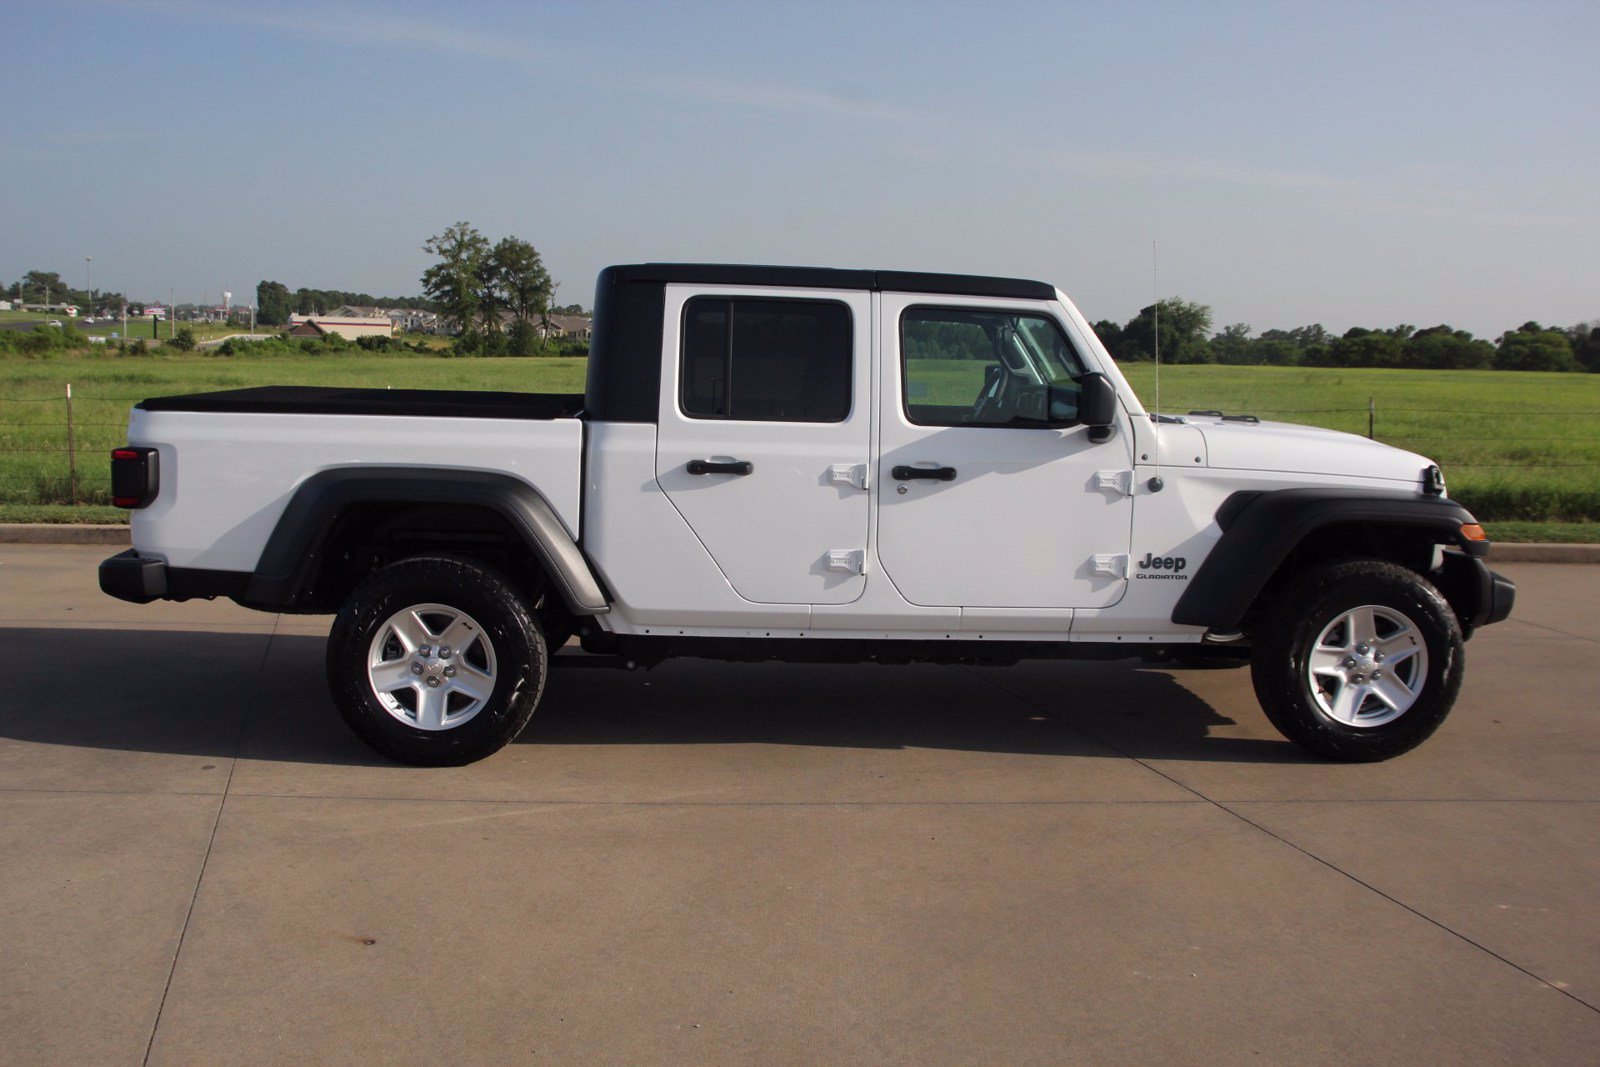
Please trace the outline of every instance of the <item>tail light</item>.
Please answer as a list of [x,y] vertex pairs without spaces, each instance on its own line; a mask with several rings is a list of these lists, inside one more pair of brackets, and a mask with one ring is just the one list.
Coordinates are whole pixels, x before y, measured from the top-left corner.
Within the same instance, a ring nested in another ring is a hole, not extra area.
[[129,446],[115,449],[111,452],[112,496],[114,506],[132,509],[144,508],[156,498],[159,488],[159,454],[155,448]]

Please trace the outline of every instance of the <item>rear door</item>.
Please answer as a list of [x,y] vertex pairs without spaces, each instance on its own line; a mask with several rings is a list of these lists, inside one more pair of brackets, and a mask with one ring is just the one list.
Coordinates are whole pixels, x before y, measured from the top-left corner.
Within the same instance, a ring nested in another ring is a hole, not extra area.
[[667,286],[656,466],[657,482],[743,599],[759,603],[840,604],[860,596],[869,519],[867,481],[871,435],[871,300],[868,292]]

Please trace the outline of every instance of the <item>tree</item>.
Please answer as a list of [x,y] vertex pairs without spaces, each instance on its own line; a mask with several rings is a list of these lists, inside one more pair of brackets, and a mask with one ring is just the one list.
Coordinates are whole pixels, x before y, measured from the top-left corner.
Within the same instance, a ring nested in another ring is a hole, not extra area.
[[59,273],[29,270],[20,283],[20,291],[22,299],[41,303],[60,302],[67,298],[67,286],[61,279]]
[[1536,322],[1531,321],[1501,337],[1494,363],[1496,369],[1538,371],[1575,371],[1580,369],[1574,356],[1571,342],[1567,334],[1559,330],[1546,330]]
[[287,287],[279,282],[262,280],[256,288],[257,306],[257,319],[259,323],[269,326],[287,325],[289,319],[291,294]]
[[294,312],[301,315],[318,315],[325,314],[343,302],[330,299],[330,294],[301,287],[294,292]]
[[510,310],[513,319],[511,355],[530,354],[535,336],[534,324],[546,314],[553,288],[551,279],[532,243],[511,236],[499,240],[489,253],[485,269],[486,306]]
[[1211,307],[1173,297],[1144,308],[1123,327],[1118,358],[1140,360],[1155,358],[1157,319],[1159,323],[1160,356],[1166,363],[1205,363],[1215,361],[1207,337],[1213,324]]
[[1306,362],[1311,365],[1374,368],[1399,366],[1401,357],[1401,341],[1395,332],[1371,330],[1354,326],[1340,337],[1314,352],[1308,352]]
[[1108,320],[1101,320],[1094,323],[1092,328],[1104,347],[1115,356],[1119,353],[1122,346],[1122,328],[1117,324]]
[[1406,339],[1402,347],[1401,362],[1403,366],[1427,369],[1482,369],[1490,367],[1494,363],[1495,349],[1487,341],[1475,340],[1469,332],[1454,330],[1447,325],[1442,324],[1415,332]]
[[421,280],[425,295],[437,303],[445,317],[457,324],[464,337],[471,334],[474,321],[483,302],[485,268],[491,250],[487,239],[466,221],[459,221],[440,234],[429,238],[423,245],[423,251],[441,260],[423,273]]
[[1567,331],[1575,359],[1588,372],[1600,372],[1600,322],[1576,324]]
[[1211,347],[1218,363],[1227,364],[1253,364],[1259,362],[1255,349],[1255,345],[1250,336],[1251,328],[1249,324],[1235,323],[1226,327],[1212,338]]

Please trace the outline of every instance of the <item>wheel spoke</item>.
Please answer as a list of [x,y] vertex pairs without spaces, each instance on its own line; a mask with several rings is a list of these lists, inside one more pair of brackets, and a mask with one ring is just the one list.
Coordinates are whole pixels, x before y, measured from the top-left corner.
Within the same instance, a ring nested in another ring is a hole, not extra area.
[[411,670],[411,660],[406,658],[373,665],[369,670],[373,688],[379,692],[391,692],[412,686],[417,679]]
[[1348,724],[1355,724],[1358,710],[1367,691],[1364,685],[1346,682],[1341,685],[1331,704],[1331,714],[1335,719]]
[[1308,667],[1314,675],[1344,677],[1344,661],[1350,653],[1345,649],[1331,646],[1320,646],[1311,651]]
[[1377,642],[1377,650],[1384,654],[1386,665],[1391,667],[1416,655],[1422,647],[1414,633],[1408,629]]
[[417,726],[422,729],[435,730],[442,728],[447,705],[447,694],[445,689],[422,687],[417,690]]
[[493,689],[493,678],[489,675],[468,663],[462,661],[457,663],[457,675],[448,680],[449,688],[475,700],[486,700]]
[[413,652],[420,646],[433,643],[433,637],[415,609],[397,614],[390,622],[395,634],[404,646],[407,653]]
[[1377,631],[1374,613],[1370,606],[1363,606],[1352,610],[1349,614],[1348,639],[1351,645],[1357,646],[1362,645],[1373,646],[1377,640]]
[[1392,675],[1387,676],[1373,683],[1371,689],[1376,696],[1396,712],[1405,712],[1415,700],[1417,694],[1400,679]]
[[464,614],[458,614],[443,630],[438,637],[438,645],[450,647],[455,655],[459,656],[478,638],[479,634],[476,624]]

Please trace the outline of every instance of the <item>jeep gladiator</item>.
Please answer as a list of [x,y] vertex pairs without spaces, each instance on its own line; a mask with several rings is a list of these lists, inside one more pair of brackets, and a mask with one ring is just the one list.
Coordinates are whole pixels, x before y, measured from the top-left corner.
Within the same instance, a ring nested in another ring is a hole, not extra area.
[[1261,707],[1285,737],[1335,760],[1383,760],[1420,744],[1447,716],[1462,682],[1464,642],[1477,627],[1508,617],[1515,588],[1484,565],[1489,543],[1471,514],[1447,497],[1441,470],[1425,457],[1343,433],[1214,412],[1148,413],[1076,307],[1052,285],[1029,280],[903,272],[688,264],[607,267],[600,277],[584,394],[272,387],[146,399],[131,411],[127,445],[112,452],[113,496],[132,512],[133,548],[101,563],[102,590],[131,602],[221,596],[262,611],[334,614],[326,665],[335,705],[354,732],[382,754],[419,765],[460,764],[491,754],[522,732],[540,701],[555,650],[577,640],[557,661],[646,668],[675,655],[729,660],[1011,662],[1030,657],[1169,657],[1249,663]]

